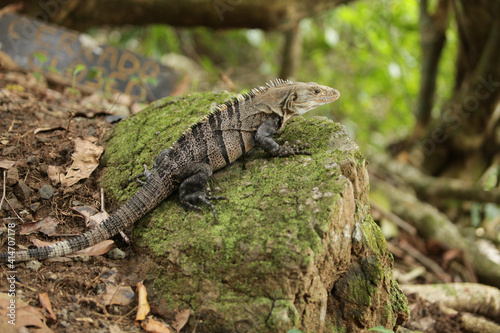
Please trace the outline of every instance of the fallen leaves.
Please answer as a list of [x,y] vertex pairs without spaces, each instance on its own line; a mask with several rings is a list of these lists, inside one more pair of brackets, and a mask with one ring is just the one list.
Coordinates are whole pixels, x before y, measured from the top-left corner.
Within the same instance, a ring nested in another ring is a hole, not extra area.
[[147,301],[147,291],[142,281],[137,283],[138,300],[138,310],[136,316],[136,322],[141,321],[145,319],[147,314],[150,312],[150,307],[148,302]]
[[[151,318],[146,319],[146,317],[150,311],[150,307],[147,298],[147,291],[142,281],[137,284],[137,289],[139,301],[138,308],[136,316],[136,323],[141,322],[141,326],[146,332],[151,333],[171,333],[172,331],[169,326],[161,322],[155,320]],[[174,331],[179,332],[186,324],[189,318],[191,313],[191,309],[185,309],[176,313],[175,317],[175,321],[170,325],[176,330]]]
[[56,228],[59,223],[54,217],[49,216],[39,221],[31,223],[26,223],[22,225],[20,232],[21,235],[28,235],[33,233],[39,231],[49,236],[56,234]]
[[7,170],[12,168],[16,163],[16,161],[5,160],[1,160],[0,163],[0,169],[5,169]]
[[106,253],[113,249],[114,245],[114,241],[112,240],[105,240],[95,245],[81,250],[67,256],[68,257],[78,256],[81,255],[85,254],[89,256],[98,256]]
[[[12,332],[33,331],[39,333],[53,333],[53,331],[46,325],[44,317],[40,310],[29,305],[18,298],[12,298],[6,293],[0,293],[0,327],[6,329],[1,332]],[[13,300],[15,303],[15,327],[7,322],[12,319],[9,315],[10,312],[9,307],[12,303]],[[15,328],[14,330],[10,330],[9,326]]]
[[86,140],[82,140],[76,137],[75,142],[75,151],[72,156],[73,162],[62,182],[61,182],[63,186],[72,186],[82,179],[87,179],[99,164],[99,159],[104,150],[102,146],[98,146]]
[[172,322],[172,326],[178,333],[184,327],[188,320],[191,312],[190,309],[185,309],[176,313],[175,320],[176,320],[173,324]]
[[149,318],[143,322],[142,321],[141,326],[146,332],[151,333],[172,333],[172,330],[165,324],[161,322],[155,320],[151,318]]
[[106,285],[106,291],[101,295],[99,297],[100,302],[105,306],[114,304],[121,305],[128,305],[132,301],[135,296],[134,292],[130,286],[124,286],[116,284],[116,276],[117,270],[113,269],[104,268],[102,273],[101,278]]
[[49,298],[48,293],[40,293],[39,296],[39,300],[42,307],[46,309],[49,314],[49,318],[56,322],[57,318],[53,311],[51,303]]

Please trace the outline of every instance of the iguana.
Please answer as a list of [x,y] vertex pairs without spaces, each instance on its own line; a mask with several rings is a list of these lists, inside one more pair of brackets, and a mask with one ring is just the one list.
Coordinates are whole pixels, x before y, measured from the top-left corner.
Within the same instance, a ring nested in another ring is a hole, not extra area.
[[215,208],[210,201],[224,198],[209,196],[204,190],[212,173],[230,164],[247,152],[256,144],[272,156],[279,157],[310,153],[295,146],[287,144],[280,146],[272,137],[275,132],[281,129],[292,116],[301,115],[314,108],[337,100],[341,94],[335,89],[315,83],[305,83],[276,79],[216,107],[214,111],[186,130],[170,148],[162,150],[155,159],[151,172],[146,168],[140,176],[144,176],[147,181],[141,181],[143,187],[106,220],[95,228],[79,236],[51,245],[34,249],[16,251],[12,253],[0,253],[0,262],[39,260],[67,255],[96,244],[113,236],[129,227],[178,189],[181,204],[187,208],[202,210],[196,205],[201,202],[211,207],[216,218]]

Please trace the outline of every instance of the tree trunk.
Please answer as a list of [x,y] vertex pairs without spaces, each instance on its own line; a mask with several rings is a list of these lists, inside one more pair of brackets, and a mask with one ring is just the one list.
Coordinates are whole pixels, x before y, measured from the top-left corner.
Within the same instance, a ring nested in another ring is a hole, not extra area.
[[[154,1],[132,0],[86,1],[66,0],[43,0],[41,1],[24,1],[22,13],[34,16],[45,23],[50,22],[80,31],[95,26],[144,25],[156,23],[177,26],[205,26],[215,28],[249,28],[272,29],[289,29],[301,19],[315,14],[351,0],[279,0],[272,1],[260,0],[170,0]],[[3,4],[17,4],[20,0],[3,0]]]
[[[497,105],[500,97],[500,57],[500,1],[479,2],[471,0],[452,1],[459,33],[459,46],[457,58],[457,70],[454,87],[454,93],[443,109],[440,116],[429,124],[415,142],[410,154],[412,163],[437,176],[443,175],[476,182],[491,164],[494,157],[500,151],[499,112]],[[426,88],[425,83],[421,89],[421,95]],[[424,77],[429,73],[422,73]]]

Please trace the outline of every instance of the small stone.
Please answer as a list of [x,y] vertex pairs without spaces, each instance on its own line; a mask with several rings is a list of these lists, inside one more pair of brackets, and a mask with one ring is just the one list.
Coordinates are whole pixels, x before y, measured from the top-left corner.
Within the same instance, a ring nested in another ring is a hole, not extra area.
[[125,118],[126,118],[126,116],[118,115],[110,115],[106,117],[106,121],[112,124],[116,123],[120,121]]
[[60,311],[59,314],[62,318],[62,320],[66,321],[67,319],[68,321],[68,310],[66,309],[64,309]]
[[34,203],[30,205],[30,210],[34,212],[36,212],[40,206],[41,204],[38,202]]
[[[15,196],[11,195],[8,199],[3,202],[2,207],[3,210],[7,211],[11,210],[11,208],[17,211],[22,209],[24,208],[23,206],[18,200]],[[10,207],[9,205],[10,202]],[[8,204],[7,202],[8,200]]]
[[108,253],[108,257],[111,259],[118,260],[124,259],[126,257],[126,253],[123,251],[117,248],[115,248]]
[[14,188],[14,192],[17,197],[25,201],[28,201],[33,192],[32,189],[25,184],[24,180],[20,179]]
[[29,165],[37,165],[40,161],[39,157],[38,157],[34,155],[30,155],[26,160],[26,163]]
[[83,204],[82,202],[78,200],[74,200],[73,202],[72,200],[72,206],[82,206]]
[[36,260],[31,260],[33,261],[29,261],[26,265],[26,268],[30,269],[34,271],[38,271],[41,266],[42,266],[42,263]]
[[54,188],[50,185],[43,185],[39,190],[39,194],[42,199],[46,199],[47,200],[51,198],[54,194]]
[[19,180],[19,174],[17,168],[12,168],[7,171],[6,180],[6,185],[8,186],[12,186],[18,182]]

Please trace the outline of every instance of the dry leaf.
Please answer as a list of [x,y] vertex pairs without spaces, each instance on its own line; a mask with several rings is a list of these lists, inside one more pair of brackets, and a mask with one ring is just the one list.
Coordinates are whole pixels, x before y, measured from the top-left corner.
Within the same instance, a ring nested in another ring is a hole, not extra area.
[[185,309],[176,313],[175,320],[176,320],[173,324],[172,322],[172,327],[178,332],[184,327],[188,320],[190,316],[190,309]]
[[86,224],[88,228],[92,229],[96,227],[102,223],[104,221],[109,218],[109,214],[106,212],[100,212],[96,214],[95,214],[89,218]]
[[82,215],[85,219],[86,226],[91,229],[95,228],[97,226],[103,222],[105,220],[109,218],[109,215],[105,212],[100,212],[96,209],[88,206],[76,206],[71,208]]
[[54,321],[58,320],[54,312],[53,311],[50,300],[48,294],[49,293],[40,293],[39,296],[40,304],[41,304],[43,308],[45,308],[50,315],[50,318]]
[[38,128],[34,130],[34,134],[37,134],[41,132],[47,132],[57,130],[64,130],[66,129],[60,126],[56,126],[54,127]]
[[61,183],[65,186],[71,186],[77,183],[79,180],[87,178],[95,169],[98,165],[100,157],[103,151],[103,147],[95,145],[88,141],[82,140],[77,138],[75,141],[75,151],[72,157],[73,159],[73,163]]
[[80,255],[85,254],[91,256],[98,256],[104,254],[108,252],[112,249],[114,245],[114,241],[112,240],[105,240],[93,246],[83,249],[72,254],[67,255],[67,257],[79,256]]
[[1,160],[0,163],[0,169],[5,169],[7,170],[13,167],[16,163],[15,161],[5,160]]
[[137,283],[138,301],[138,309],[135,321],[141,321],[145,319],[147,314],[150,312],[150,307],[147,301],[147,292],[146,288],[143,284],[143,281]]
[[106,284],[106,289],[105,293],[101,295],[102,304],[106,306],[115,304],[120,305],[128,305],[132,301],[135,296],[134,292],[130,286],[118,286],[113,283]]
[[34,134],[37,134],[43,132],[48,132],[58,130],[66,130],[62,127],[60,126],[55,126],[55,127],[37,128],[34,130]]
[[47,217],[42,220],[37,222],[29,223],[24,224],[21,228],[20,233],[22,235],[28,235],[37,231],[40,231],[48,236],[53,235],[56,233],[56,228],[59,222],[54,218],[52,217]]
[[111,269],[103,266],[101,274],[101,278],[105,283],[110,282],[115,283],[117,274],[117,270],[114,268]]
[[63,167],[59,166],[49,165],[47,170],[49,178],[50,179],[52,184],[55,185],[56,185],[61,182],[64,177],[63,173],[62,175],[63,169]]
[[15,332],[30,331],[41,333],[54,333],[51,329],[46,326],[45,319],[40,310],[33,307],[18,298],[12,298],[6,293],[0,293],[0,322],[8,321],[12,319],[7,315],[11,312],[8,307],[13,299],[16,305],[15,316]]
[[142,321],[141,326],[146,332],[151,333],[172,333],[172,331],[168,326],[161,322],[149,318],[143,322]]
[[30,239],[30,241],[38,248],[55,244],[58,242],[48,242],[44,241],[34,238]]
[[92,207],[84,205],[85,206],[75,206],[71,208],[86,218],[86,220],[93,215],[97,214],[99,211],[96,209]]
[[106,289],[105,293],[98,297],[101,303],[106,306],[114,304],[123,305],[128,305],[132,300],[135,296],[131,287],[129,286],[117,286],[115,282],[117,275],[117,271],[114,269],[103,268],[101,275],[102,280],[106,285]]

